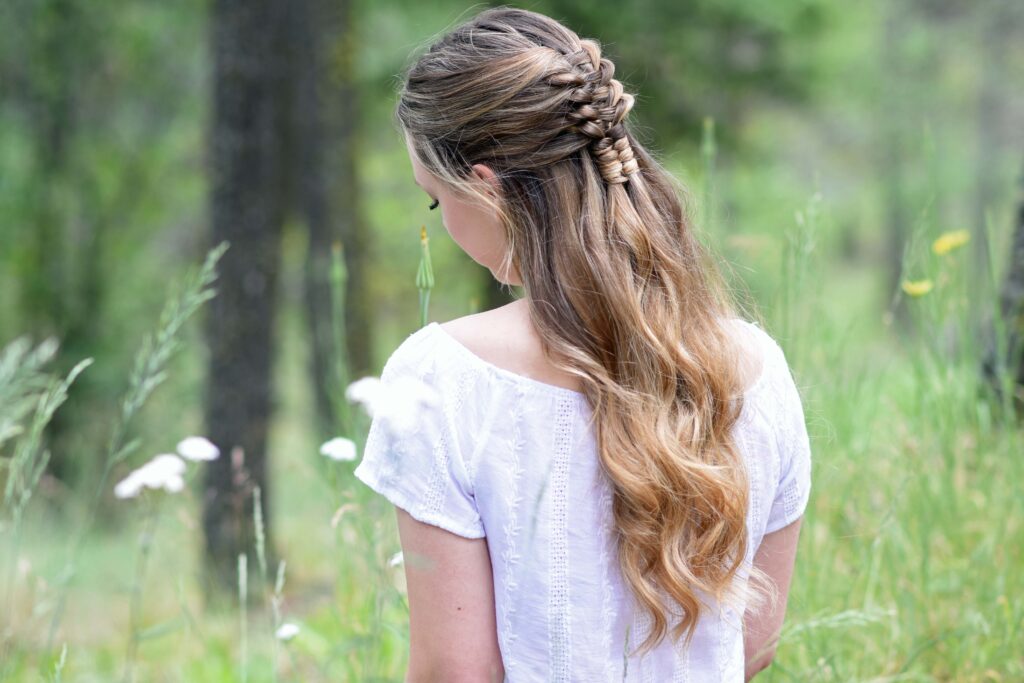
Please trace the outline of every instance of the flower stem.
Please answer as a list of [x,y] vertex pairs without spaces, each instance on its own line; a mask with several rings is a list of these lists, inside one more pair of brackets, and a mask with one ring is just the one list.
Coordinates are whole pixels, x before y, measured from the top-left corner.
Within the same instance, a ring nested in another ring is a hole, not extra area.
[[130,630],[126,656],[124,680],[127,683],[134,681],[134,668],[137,655],[141,617],[142,591],[145,571],[152,548],[156,524],[158,516],[158,505],[155,498],[145,493],[146,507],[142,530],[139,537],[139,550],[130,602]]

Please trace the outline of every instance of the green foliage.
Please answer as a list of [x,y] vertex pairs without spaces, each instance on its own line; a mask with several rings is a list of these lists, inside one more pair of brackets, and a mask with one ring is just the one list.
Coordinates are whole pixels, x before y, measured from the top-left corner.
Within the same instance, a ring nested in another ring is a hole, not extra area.
[[[737,290],[749,287],[790,359],[804,399],[814,456],[814,479],[781,646],[763,681],[1021,680],[1024,642],[1022,498],[1022,437],[979,381],[980,344],[969,316],[996,288],[999,272],[979,272],[973,255],[985,214],[990,254],[1003,256],[1021,158],[1018,85],[1024,70],[1019,2],[988,3],[703,0],[622,4],[550,2],[536,6],[603,43],[620,79],[638,98],[631,117],[637,131],[695,193],[701,234],[735,268]],[[202,131],[208,110],[207,3],[142,3],[13,0],[0,9],[0,339],[9,340],[0,355],[0,480],[4,485],[0,562],[9,601],[1,618],[16,629],[0,659],[10,680],[112,680],[122,673],[125,638],[138,626],[138,680],[401,680],[409,640],[402,570],[387,564],[399,547],[390,506],[351,479],[351,466],[340,464],[323,478],[314,444],[295,262],[285,243],[278,407],[269,447],[275,528],[289,567],[286,587],[281,563],[272,586],[262,541],[244,588],[260,587],[267,601],[231,613],[203,612],[194,568],[200,514],[194,500],[173,507],[152,552],[134,622],[129,621],[136,541],[132,534],[94,527],[92,506],[82,514],[47,470],[44,426],[73,407],[86,411],[69,434],[84,452],[104,455],[83,461],[103,496],[109,476],[144,443],[162,443],[198,420],[203,352],[184,324],[210,296],[215,253],[174,292],[140,350],[133,347],[161,303],[167,276],[200,244],[206,206]],[[404,146],[390,119],[396,75],[428,38],[480,8],[462,3],[357,2],[358,54],[360,216],[375,238],[369,250],[379,361],[418,323],[466,314],[488,274],[458,249],[413,183]],[[332,334],[339,366],[334,396],[342,432],[357,438],[362,421],[346,412],[343,340],[353,333],[337,320]],[[970,229],[970,245],[940,256],[928,248],[939,234]],[[898,280],[931,279],[934,289],[919,298],[903,294]],[[335,310],[343,310],[342,273],[337,257],[332,275]],[[286,643],[273,636],[283,622],[300,623],[299,635]],[[429,264],[418,239],[421,224],[430,236]],[[981,300],[966,287],[983,281]]]
[[57,340],[50,338],[32,349],[30,340],[26,335],[9,343],[0,354],[0,445],[24,432],[22,421],[38,404],[48,384],[48,376],[42,367],[52,359],[58,348]]
[[[52,380],[45,392],[38,397],[36,408],[28,429],[17,442],[13,455],[6,463],[6,481],[2,508],[4,516],[11,515],[16,526],[49,459],[49,451],[43,449],[42,442],[43,431],[59,407],[67,399],[68,389],[80,373],[92,363],[92,359],[85,359],[76,365],[64,380]],[[5,353],[1,364],[19,354],[17,346]],[[18,382],[19,377],[14,377],[10,389],[17,393],[26,383]]]

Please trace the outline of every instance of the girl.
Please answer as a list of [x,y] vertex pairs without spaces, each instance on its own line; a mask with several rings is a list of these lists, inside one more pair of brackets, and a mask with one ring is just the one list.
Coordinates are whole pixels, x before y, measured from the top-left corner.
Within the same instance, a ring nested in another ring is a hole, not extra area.
[[721,281],[684,214],[678,186],[628,129],[627,116],[634,104],[598,45],[539,13],[501,6],[484,11],[441,38],[407,72],[396,113],[409,153],[415,181],[429,197],[455,242],[504,284],[522,286],[525,296],[507,306],[440,324],[435,321],[409,335],[386,362],[381,381],[393,390],[411,379],[430,389],[412,420],[391,420],[386,410],[375,412],[357,477],[396,505],[411,619],[408,681],[655,681],[747,681],[771,661],[783,619],[802,517],[810,491],[810,451],[801,400],[782,349],[760,327],[737,316]]

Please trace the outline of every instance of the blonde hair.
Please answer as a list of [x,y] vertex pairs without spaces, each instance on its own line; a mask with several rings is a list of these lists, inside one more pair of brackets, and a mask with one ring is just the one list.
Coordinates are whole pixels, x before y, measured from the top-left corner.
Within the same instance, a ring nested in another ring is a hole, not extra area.
[[[697,239],[684,212],[683,190],[630,132],[625,117],[634,104],[596,40],[582,39],[556,20],[529,10],[501,6],[488,9],[443,35],[407,70],[394,114],[414,157],[436,178],[457,193],[490,206],[501,219],[509,244],[503,268],[517,266],[544,353],[552,364],[579,377],[595,421],[601,468],[612,484],[614,521],[620,569],[639,606],[653,618],[652,630],[638,648],[646,652],[662,641],[669,626],[668,596],[683,609],[671,637],[690,641],[705,606],[701,595],[750,607],[761,600],[746,580],[734,581],[747,552],[748,478],[731,433],[742,408],[743,389],[735,330],[728,322],[735,310],[723,279]],[[478,162],[491,167],[500,181],[501,194],[490,196],[470,170]],[[764,574],[753,567],[746,576],[775,595]]]

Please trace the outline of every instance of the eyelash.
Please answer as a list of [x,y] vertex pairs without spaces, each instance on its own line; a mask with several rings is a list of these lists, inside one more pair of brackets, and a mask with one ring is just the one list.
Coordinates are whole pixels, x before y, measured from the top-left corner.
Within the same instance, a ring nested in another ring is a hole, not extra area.
[[433,203],[428,207],[431,210],[436,209],[440,201],[435,199]]

